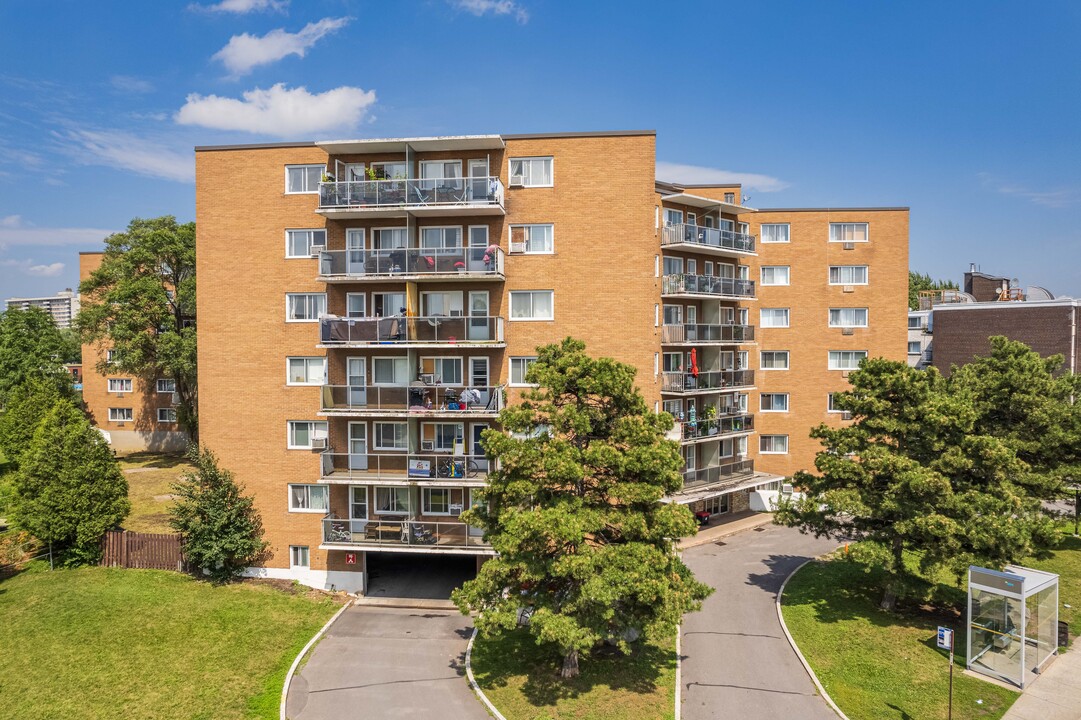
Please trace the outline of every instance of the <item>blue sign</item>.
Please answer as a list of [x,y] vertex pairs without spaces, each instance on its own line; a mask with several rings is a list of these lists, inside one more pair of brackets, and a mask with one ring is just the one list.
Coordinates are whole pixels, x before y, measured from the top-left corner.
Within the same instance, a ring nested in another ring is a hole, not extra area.
[[953,630],[939,625],[937,635],[937,645],[939,649],[953,650]]

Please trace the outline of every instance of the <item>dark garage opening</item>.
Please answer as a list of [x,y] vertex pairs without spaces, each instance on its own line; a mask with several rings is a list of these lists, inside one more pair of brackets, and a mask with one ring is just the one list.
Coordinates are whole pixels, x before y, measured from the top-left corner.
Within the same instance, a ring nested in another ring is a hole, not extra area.
[[366,557],[368,574],[366,596],[371,597],[426,599],[449,599],[452,590],[476,576],[478,556],[472,555],[389,553],[368,552]]

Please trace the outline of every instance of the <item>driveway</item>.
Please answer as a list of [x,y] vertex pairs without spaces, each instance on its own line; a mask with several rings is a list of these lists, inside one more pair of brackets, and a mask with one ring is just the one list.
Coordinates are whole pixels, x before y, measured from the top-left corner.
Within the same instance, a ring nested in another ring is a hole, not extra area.
[[319,643],[306,664],[293,678],[287,701],[287,715],[292,720],[347,720],[376,717],[389,719],[448,718],[467,720],[488,720],[489,715],[472,692],[465,677],[464,658],[472,627],[471,619],[457,612],[360,606],[353,606],[344,612]]
[[776,594],[787,576],[804,561],[838,547],[836,542],[803,535],[793,529],[767,525],[760,531],[748,531],[725,538],[722,545],[709,544],[687,550],[682,557],[698,578],[717,590],[705,601],[703,611],[686,616],[682,629],[683,720],[703,720],[711,718],[740,718],[744,720],[790,718],[805,720],[836,720],[836,716],[819,695],[783,634],[775,609]]

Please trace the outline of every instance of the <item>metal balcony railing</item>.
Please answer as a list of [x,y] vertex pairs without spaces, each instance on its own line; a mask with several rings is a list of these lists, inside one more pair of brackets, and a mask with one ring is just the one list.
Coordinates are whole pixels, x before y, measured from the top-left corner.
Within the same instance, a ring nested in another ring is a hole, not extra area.
[[320,208],[377,208],[443,206],[495,206],[502,207],[504,194],[503,184],[497,176],[461,178],[457,177],[414,179],[386,179],[320,183]]
[[754,386],[754,370],[729,370],[727,371],[701,372],[696,375],[685,372],[662,372],[662,392],[673,393],[689,393],[718,390],[727,390]]
[[662,326],[662,343],[671,344],[694,343],[730,343],[753,342],[755,337],[754,325],[724,324],[674,324]]
[[408,386],[335,385],[323,385],[321,391],[322,412],[357,413],[391,411],[407,411],[413,413],[439,413],[494,414],[503,409],[503,386],[479,387],[468,387],[448,385],[431,385],[419,384]]
[[684,489],[727,482],[735,483],[753,476],[754,472],[754,461],[749,459],[730,462],[708,467],[684,471]]
[[481,481],[486,480],[490,464],[484,455],[455,455],[449,452],[396,453],[392,452],[373,453],[365,452],[343,453],[328,451],[321,454],[321,471],[323,480],[336,480],[340,479],[357,480],[395,479],[400,480],[454,480],[463,481],[476,480]]
[[682,274],[664,275],[662,285],[662,295],[680,295],[685,294],[723,296],[741,298],[755,298],[755,282],[752,280],[714,276]]
[[409,545],[421,550],[426,547],[481,548],[489,547],[480,530],[461,522],[427,522],[412,520],[374,519],[345,519],[326,517],[323,521],[323,542],[330,544],[340,544],[362,546]]
[[739,252],[751,253],[755,252],[756,236],[733,231],[680,223],[664,227],[661,240],[661,244],[665,246],[683,244],[687,244],[709,248]]
[[377,278],[381,279],[408,276],[419,276],[419,278],[452,279],[456,277],[483,278],[501,278],[504,274],[504,254],[501,248],[490,246],[470,248],[464,247],[442,248],[401,248],[385,250],[344,250],[324,251],[319,254],[319,276],[326,279],[345,278]]
[[383,318],[333,318],[325,317],[320,319],[320,332],[321,344],[329,346],[435,344],[487,344],[504,342],[503,318],[495,316],[395,316]]
[[754,430],[754,416],[737,410],[739,414],[731,416],[725,416],[704,420],[689,421],[678,424],[682,440],[692,440],[705,439],[713,437],[721,437],[734,433],[749,432]]

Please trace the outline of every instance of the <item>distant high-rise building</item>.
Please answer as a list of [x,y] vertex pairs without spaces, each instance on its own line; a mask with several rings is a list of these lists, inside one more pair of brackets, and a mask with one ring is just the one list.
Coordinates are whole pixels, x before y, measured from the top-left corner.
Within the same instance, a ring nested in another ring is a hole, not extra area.
[[65,328],[71,327],[75,317],[78,313],[80,305],[79,297],[72,289],[68,288],[52,296],[29,298],[10,298],[6,300],[6,308],[28,309],[30,307],[38,307],[49,313],[58,327]]

